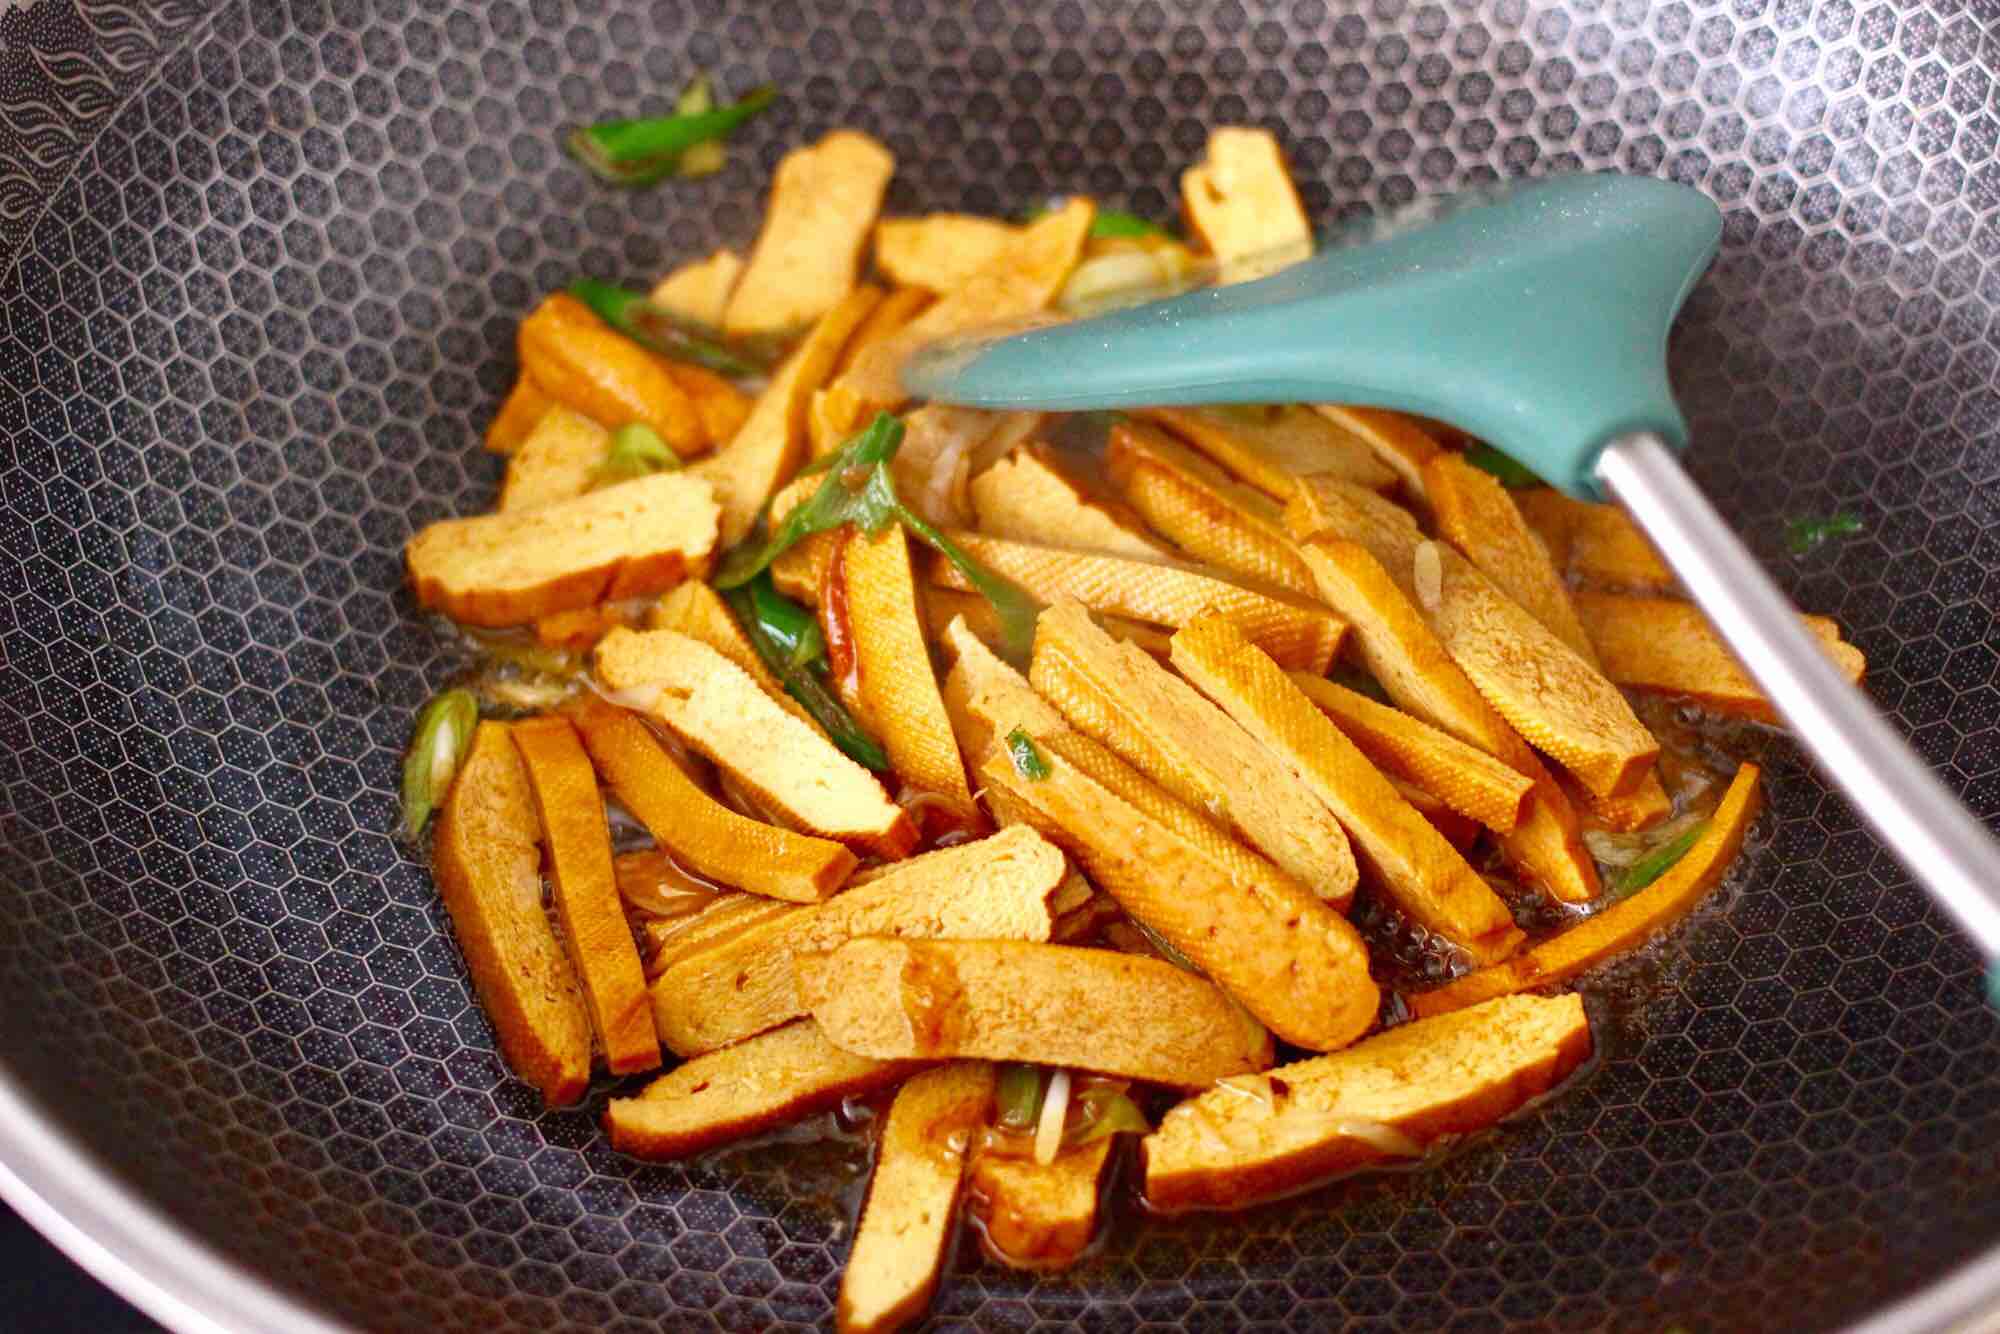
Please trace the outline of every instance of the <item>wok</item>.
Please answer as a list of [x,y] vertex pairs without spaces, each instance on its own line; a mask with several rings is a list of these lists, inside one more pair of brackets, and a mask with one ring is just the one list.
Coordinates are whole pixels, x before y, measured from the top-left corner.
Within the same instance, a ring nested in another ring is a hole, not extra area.
[[[1992,15],[1972,7],[1765,3],[976,3],[876,0],[736,5],[315,0],[223,6],[40,0],[0,12],[0,653],[0,1049],[0,1191],[99,1274],[178,1328],[772,1328],[828,1318],[861,1159],[853,1143],[756,1147],[692,1166],[643,1166],[609,1152],[586,1110],[549,1114],[500,1065],[425,871],[391,844],[397,762],[412,712],[458,660],[400,591],[399,544],[420,523],[487,503],[499,470],[476,436],[512,377],[512,326],[537,296],[580,272],[635,281],[755,229],[766,174],[782,149],[835,124],[866,127],[900,156],[891,209],[1013,212],[1067,191],[1159,216],[1211,123],[1282,126],[1307,205],[1321,221],[1498,176],[1605,168],[1669,176],[1707,190],[1728,214],[1723,254],[1684,315],[1672,352],[1700,480],[1803,606],[1835,614],[1871,659],[1871,690],[1987,820],[2000,813],[2000,679],[1995,678],[1997,181]],[[1118,1226],[1093,1264],[1044,1278],[982,1264],[969,1241],[935,1308],[939,1324],[1236,1327],[1828,1328],[1902,1298],[2000,1239],[2000,1037],[1971,954],[1780,739],[1761,737],[1772,809],[1729,887],[1687,927],[1600,987],[1604,1057],[1576,1090],[1419,1175],[1383,1175],[1237,1216]],[[558,148],[567,124],[665,106],[697,67],[734,90],[768,78],[788,96],[738,137],[719,178],[625,194],[590,185]],[[1863,517],[1866,533],[1797,558],[1785,522],[1841,510]]]

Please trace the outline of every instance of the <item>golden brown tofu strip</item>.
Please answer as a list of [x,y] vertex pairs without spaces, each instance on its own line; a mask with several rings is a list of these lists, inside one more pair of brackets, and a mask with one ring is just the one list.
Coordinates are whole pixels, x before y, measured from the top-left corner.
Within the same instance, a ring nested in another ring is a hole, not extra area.
[[501,454],[511,453],[529,433],[554,402],[527,374],[522,373],[488,427],[484,439],[485,449]]
[[689,869],[722,884],[769,897],[800,903],[817,903],[841,887],[856,866],[856,857],[838,842],[799,834],[745,817],[714,800],[685,774],[635,714],[590,696],[579,705],[574,718],[593,761],[628,810]]
[[1630,518],[1618,506],[1577,501],[1551,488],[1530,488],[1513,497],[1527,524],[1541,537],[1558,569],[1587,587],[1638,594],[1670,593],[1677,586],[1674,577]]
[[887,1087],[922,1067],[917,1062],[877,1061],[832,1047],[810,1020],[802,1020],[687,1061],[649,1084],[637,1097],[614,1097],[608,1103],[602,1122],[615,1150],[649,1161],[674,1161],[838,1106],[842,1101]]
[[1303,405],[1247,405],[1243,406],[1150,408],[1139,415],[1161,424],[1231,474],[1281,504],[1291,499],[1298,478],[1322,473],[1378,490],[1395,484],[1398,474],[1375,456],[1363,439]]
[[521,511],[585,494],[610,447],[611,433],[591,419],[558,403],[550,407],[509,457],[506,474],[496,508],[500,512]]
[[668,593],[647,613],[646,628],[676,631],[706,644],[748,674],[771,700],[816,731],[822,730],[809,713],[786,693],[780,681],[763,662],[726,604],[708,583],[689,580]]
[[1313,237],[1278,141],[1268,129],[1220,126],[1210,132],[1203,160],[1185,170],[1180,181],[1183,213],[1191,231],[1219,261],[1224,284],[1256,279],[1312,255]]
[[884,1334],[918,1320],[930,1303],[957,1220],[966,1156],[991,1112],[994,1078],[992,1067],[980,1062],[962,1062],[914,1075],[898,1092],[885,1118],[874,1171],[841,1282],[836,1317],[839,1334]]
[[1267,496],[1232,480],[1212,463],[1148,424],[1128,420],[1111,428],[1106,456],[1108,473],[1126,501],[1151,525],[1195,559],[1244,578],[1308,598],[1314,594],[1312,579],[1284,527],[1279,506]]
[[[942,637],[946,628],[955,620],[964,620],[970,632],[996,651],[1004,649],[1004,634],[998,615],[990,602],[980,595],[931,586],[923,591],[927,633],[934,640]],[[1114,615],[1101,615],[1099,619],[1105,629],[1117,639],[1134,644],[1155,657],[1164,657],[1168,650],[1169,634],[1160,628]]]
[[578,298],[560,290],[548,296],[517,327],[517,351],[522,370],[551,400],[565,404],[612,430],[636,421],[648,425],[681,458],[693,457],[713,444],[696,403],[673,373],[673,364],[609,326]]
[[1345,1050],[1235,1080],[1176,1106],[1143,1142],[1146,1202],[1152,1209],[1231,1208],[1292,1192],[1347,1172],[1392,1160],[1418,1158],[1442,1138],[1485,1128],[1557,1084],[1589,1057],[1593,1037],[1579,996],[1510,997],[1452,1016],[1403,1024]]
[[1174,635],[1173,665],[1279,759],[1337,819],[1354,840],[1356,852],[1390,900],[1421,925],[1447,938],[1480,963],[1511,955],[1523,939],[1505,905],[1471,866],[1274,664],[1221,618],[1200,617]]
[[627,1074],[657,1067],[661,1058],[646,992],[644,972],[616,887],[608,828],[595,774],[573,726],[562,717],[538,717],[513,725],[512,735],[526,768],[547,849],[554,905],[600,1048],[612,1074]]
[[870,773],[777,704],[743,670],[698,640],[667,630],[640,632],[620,629],[600,640],[594,659],[599,679],[623,701],[659,720],[692,747],[735,776],[760,799],[802,830],[841,841],[891,859],[907,855],[917,840],[916,828]]
[[744,268],[743,260],[732,250],[722,247],[703,259],[682,264],[655,285],[649,298],[683,320],[708,329],[720,329],[728,299]]
[[1599,887],[1595,869],[1582,843],[1575,811],[1529,748],[1496,713],[1447,652],[1415,606],[1370,551],[1357,542],[1317,537],[1300,545],[1327,601],[1351,621],[1362,663],[1400,707],[1458,739],[1486,751],[1536,783],[1513,828],[1501,838],[1509,857],[1563,900],[1580,901],[1594,897]]
[[1419,505],[1427,503],[1423,466],[1443,448],[1419,419],[1389,410],[1330,404],[1314,405],[1314,410],[1350,438],[1361,443],[1402,482],[1406,498]]
[[1281,1038],[1317,1050],[1331,1050],[1354,1040],[1375,1021],[1380,992],[1369,976],[1367,950],[1352,926],[1302,885],[1237,846],[1233,857],[1216,849],[1232,840],[1106,752],[1076,733],[1026,729],[1050,771],[1042,780],[1023,779],[1001,747],[991,747],[978,768],[985,784],[1006,791],[1038,829],[1074,854],[1090,876],[1133,916],[1161,934]]
[[872,722],[897,776],[909,787],[944,798],[954,808],[948,822],[961,829],[979,829],[985,823],[973,799],[964,764],[947,718],[927,649],[908,540],[900,524],[891,524],[876,536],[857,535],[848,542],[841,562],[848,620],[864,716]]
[[[967,533],[950,535],[979,563],[1016,583],[1045,604],[1071,597],[1092,610],[1159,625],[1176,626],[1211,608],[1231,618],[1257,644],[1287,667],[1325,673],[1346,634],[1346,623],[1320,605],[1273,590],[1256,589],[1186,567],[1048,547]],[[933,582],[948,588],[975,591],[949,562],[934,557],[929,574]]]
[[1499,588],[1594,669],[1598,664],[1564,581],[1545,548],[1527,524],[1506,488],[1492,475],[1467,463],[1461,455],[1443,452],[1425,464],[1426,484],[1438,531]]
[[1054,451],[1047,446],[1027,445],[970,480],[970,496],[978,530],[988,535],[1051,546],[1066,547],[1143,560],[1170,560],[1169,548],[1147,535],[1137,516],[1090,494],[1084,482],[1067,469]]
[[749,532],[760,509],[797,471],[806,456],[806,408],[812,395],[826,379],[846,340],[883,298],[879,289],[864,284],[851,292],[822,316],[776,372],[758,397],[743,425],[712,458],[703,460],[691,470],[712,483],[721,506],[721,544],[726,547],[740,543]]
[[1080,604],[1065,600],[1045,611],[1038,622],[1030,676],[1033,688],[1061,710],[1073,728],[1102,743],[1187,805],[1208,812],[1337,910],[1351,902],[1358,873],[1353,853],[1338,821],[1288,766],[1202,695],[1136,647],[1118,642],[1096,626]]
[[970,480],[1041,427],[1046,415],[1032,412],[999,413],[944,404],[928,404],[903,414],[904,440],[889,464],[900,499],[923,519],[941,528],[963,528],[975,519]]
[[[1709,709],[1768,722],[1778,721],[1774,709],[1695,605],[1684,601],[1588,592],[1577,594],[1576,606],[1610,679],[1628,689],[1692,697]],[[1840,640],[1838,626],[1828,618],[1803,614],[1801,618],[1834,663],[1851,682],[1860,683],[1867,665],[1860,651]]]
[[867,406],[892,407],[907,399],[900,378],[903,363],[918,349],[943,337],[1039,313],[1053,301],[1080,257],[1096,212],[1088,199],[1075,198],[1022,229],[986,265],[895,334],[868,347],[834,386]]
[[1434,601],[1426,607],[1432,627],[1453,658],[1491,704],[1524,739],[1559,762],[1594,795],[1608,798],[1632,793],[1651,769],[1660,747],[1613,684],[1453,550],[1440,543],[1424,543],[1415,555],[1420,599],[1433,590],[1424,572],[1427,564],[1437,578]]
[[[935,302],[935,293],[921,287],[899,287],[892,290],[854,331],[835,364],[835,379],[843,375],[867,348],[899,331]],[[843,411],[850,415],[858,412],[861,405],[849,392],[844,395]],[[815,437],[815,453],[820,452]]]
[[894,156],[876,140],[855,130],[840,129],[786,154],[775,171],[759,237],[725,308],[721,327],[732,336],[782,334],[793,332],[833,309],[854,288],[861,257],[895,164]]
[[686,473],[660,473],[529,510],[434,522],[410,539],[404,550],[409,579],[419,605],[473,626],[502,628],[600,602],[651,595],[705,572],[716,543],[719,510],[708,483]]
[[1596,798],[1571,781],[1573,802],[1584,812],[1586,823],[1595,827],[1616,832],[1640,831],[1661,823],[1673,814],[1673,804],[1656,773],[1649,773],[1632,794],[1610,798]]
[[1378,702],[1327,679],[1295,671],[1289,678],[1353,742],[1363,755],[1384,772],[1436,795],[1446,806],[1502,834],[1516,828],[1534,781],[1491,755],[1396,708]]
[[1201,1088],[1221,1077],[1266,1068],[1273,1052],[1268,1032],[1212,983],[1168,962],[1106,950],[1020,941],[860,939],[829,952],[796,957],[799,991],[829,1041],[842,1049],[881,1059],[979,1058],[1056,1065],[1184,1088]]
[[971,1213],[979,1220],[983,1245],[988,1254],[1015,1268],[1058,1270],[1073,1264],[1088,1247],[1097,1227],[1099,1205],[1117,1142],[1116,1136],[1105,1136],[1064,1151],[1045,1166],[1032,1158],[987,1151],[974,1156],[969,1183]]
[[1512,958],[1460,977],[1441,987],[1407,997],[1416,1015],[1440,1015],[1517,991],[1556,985],[1619,953],[1634,949],[1685,915],[1713,890],[1733,863],[1762,803],[1759,766],[1742,764],[1700,837],[1687,852],[1652,884]]
[[819,904],[766,919],[710,948],[693,951],[657,975],[652,987],[653,1010],[665,1043],[680,1055],[694,1055],[766,1030],[804,1014],[793,971],[796,954],[828,951],[859,935],[1046,940],[1053,923],[1047,905],[1068,869],[1062,853],[1031,829],[1015,826],[992,836],[901,862],[886,872]]
[[934,213],[916,218],[885,218],[875,225],[874,252],[876,266],[896,285],[920,287],[936,293],[950,293],[969,281],[1015,238],[1020,228],[991,218],[957,213]]
[[[651,951],[648,961],[649,980],[683,958],[727,940],[760,923],[772,920],[793,910],[794,905],[745,893],[730,893],[690,916],[668,919],[646,918],[641,930]],[[624,854],[614,863],[622,875],[629,858],[651,854]]]
[[572,967],[547,920],[542,903],[540,829],[525,769],[505,723],[480,722],[436,823],[433,838],[433,867],[440,895],[450,913],[481,1007],[493,1026],[503,1055],[515,1074],[538,1089],[549,1107],[568,1105],[582,1098],[590,1079],[591,1029]]

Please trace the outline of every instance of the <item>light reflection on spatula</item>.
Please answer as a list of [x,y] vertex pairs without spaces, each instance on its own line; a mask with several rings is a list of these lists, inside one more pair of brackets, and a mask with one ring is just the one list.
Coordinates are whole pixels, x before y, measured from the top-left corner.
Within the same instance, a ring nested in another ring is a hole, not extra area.
[[1200,403],[1337,402],[1395,408],[1443,419],[1489,441],[1572,495],[1612,497],[1627,509],[1829,778],[1908,870],[1978,943],[1989,960],[2000,957],[2000,848],[1861,693],[1835,671],[1776,587],[1677,464],[1688,433],[1667,381],[1665,343],[1673,318],[1715,253],[1722,224],[1715,206],[1696,191],[1652,179],[1599,175],[1563,177],[1453,197],[1386,221],[1364,221],[1333,235],[1318,255],[1259,281],[1202,290],[1012,337],[957,340],[925,351],[903,373],[914,395],[982,407],[1075,410]]

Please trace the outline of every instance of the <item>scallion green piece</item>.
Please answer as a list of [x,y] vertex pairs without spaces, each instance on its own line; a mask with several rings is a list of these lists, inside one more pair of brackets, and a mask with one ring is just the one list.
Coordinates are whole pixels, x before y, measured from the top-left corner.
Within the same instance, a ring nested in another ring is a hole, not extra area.
[[1465,450],[1464,457],[1466,462],[1491,474],[1508,488],[1517,489],[1542,485],[1542,478],[1509,455],[1483,442],[1476,442]]
[[419,714],[403,765],[401,834],[408,840],[420,836],[433,811],[442,803],[470,742],[479,719],[478,703],[471,690],[451,689],[434,696]]
[[[778,677],[787,694],[800,704],[845,754],[873,772],[887,772],[891,766],[879,743],[858,724],[812,665],[792,665],[789,652],[770,635],[754,603],[754,586],[726,590],[724,597],[762,662]],[[783,600],[773,587],[767,596]],[[768,575],[759,575],[759,582],[769,585]]]
[[1793,521],[1787,525],[1786,535],[1789,548],[1794,555],[1804,555],[1831,539],[1854,535],[1864,531],[1864,525],[1858,517],[1848,512],[1839,512],[1824,518],[1806,518]]
[[710,337],[709,332],[682,320],[672,312],[639,293],[591,278],[578,278],[567,289],[609,325],[649,350],[670,359],[695,364],[726,376],[750,376],[764,373],[768,366]]
[[755,89],[735,103],[702,111],[655,118],[612,120],[573,130],[568,138],[569,150],[587,169],[607,183],[624,186],[648,185],[681,171],[686,153],[698,145],[723,138],[776,99],[776,88],[766,85]]
[[760,629],[783,652],[786,669],[802,669],[825,659],[826,649],[823,633],[816,617],[806,608],[779,593],[767,576],[753,581],[747,586],[751,608]]
[[1010,1062],[1001,1064],[996,1080],[995,1093],[998,1126],[1004,1129],[1022,1133],[1033,1131],[1039,1118],[1046,1085],[1045,1070],[1037,1065]]
[[1136,1104],[1122,1092],[1095,1099],[1087,1093],[1080,1100],[1093,1114],[1086,1119],[1073,1119],[1063,1138],[1063,1147],[1067,1149],[1087,1144],[1104,1137],[1121,1133],[1148,1134],[1152,1127]]
[[681,460],[651,426],[634,421],[613,431],[605,457],[592,476],[591,484],[594,488],[631,480],[657,472],[679,469]]
[[741,586],[765,570],[780,555],[803,538],[851,523],[867,534],[876,535],[892,521],[900,521],[912,534],[941,553],[996,609],[1009,650],[1024,658],[1032,645],[1039,605],[1016,585],[984,568],[959,546],[903,504],[897,496],[888,464],[903,441],[903,422],[884,411],[821,466],[824,479],[810,497],[790,511],[774,531],[760,543],[748,541],[725,554],[713,583],[721,590]]
[[1684,856],[1707,830],[1709,822],[1704,820],[1692,825],[1682,832],[1624,868],[1614,886],[1615,892],[1622,895],[1633,893],[1653,883]]
[[1014,768],[1020,776],[1031,781],[1040,781],[1047,778],[1050,772],[1049,766],[1032,739],[1023,728],[1017,727],[1007,734],[1005,741]]
[[[1097,239],[1132,238],[1147,236],[1170,236],[1168,230],[1159,224],[1129,211],[1099,208],[1094,215],[1089,237]],[[1023,223],[1032,223],[1054,211],[1052,207],[1042,206],[1027,210],[1021,217]]]

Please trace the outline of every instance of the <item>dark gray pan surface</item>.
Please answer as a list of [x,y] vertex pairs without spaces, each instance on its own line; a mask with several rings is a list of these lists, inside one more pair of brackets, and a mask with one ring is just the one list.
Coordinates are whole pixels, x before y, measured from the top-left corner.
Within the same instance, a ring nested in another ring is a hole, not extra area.
[[[1309,206],[1323,219],[1500,174],[1617,167],[1697,183],[1728,210],[1727,244],[1673,346],[1700,477],[1805,607],[1835,614],[1871,659],[1871,687],[1988,819],[1999,813],[2000,446],[1995,446],[2000,241],[1995,6],[1734,3],[972,4],[906,0],[766,4],[242,3],[215,13],[43,0],[0,18],[0,879],[0,1047],[59,1117],[189,1227],[368,1328],[764,1327],[826,1319],[846,1243],[824,1183],[851,1153],[756,1149],[699,1168],[643,1167],[607,1151],[587,1110],[547,1116],[498,1063],[426,874],[385,837],[408,717],[455,662],[400,591],[399,544],[421,522],[488,503],[499,471],[477,434],[510,380],[515,319],[578,270],[633,281],[754,230],[765,174],[782,149],[835,124],[866,126],[899,152],[894,208],[1009,211],[1069,190],[1160,216],[1209,123],[1284,125]],[[1971,958],[1834,799],[1772,746],[1771,816],[1728,897],[1636,972],[1667,975],[1649,1003],[1611,1007],[1614,1052],[1584,1089],[1425,1177],[1384,1179],[1231,1218],[1121,1228],[1098,1264],[1040,1281],[964,1258],[936,1307],[948,1322],[1216,1327],[1826,1327],[1904,1292],[2000,1237],[2000,1045]],[[746,132],[718,180],[628,196],[589,186],[557,149],[565,124],[664,104],[698,65],[733,89],[772,78],[790,97]],[[1783,550],[1783,521],[1840,509],[1864,516],[1868,534],[1796,561]]]

